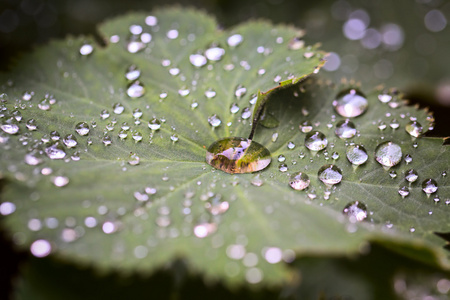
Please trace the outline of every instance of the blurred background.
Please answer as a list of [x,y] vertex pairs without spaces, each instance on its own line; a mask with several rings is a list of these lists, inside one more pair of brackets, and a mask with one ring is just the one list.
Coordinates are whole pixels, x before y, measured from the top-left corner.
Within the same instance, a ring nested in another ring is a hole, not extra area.
[[[227,28],[248,20],[258,18],[268,19],[275,23],[291,24],[307,30],[306,44],[322,43],[322,49],[331,53],[321,75],[338,82],[344,77],[356,79],[362,83],[362,90],[372,88],[380,84],[390,87],[397,87],[406,92],[408,98],[422,107],[428,107],[435,112],[436,124],[432,136],[450,136],[450,1],[438,0],[320,0],[312,1],[290,0],[177,0],[140,1],[136,0],[0,0],[0,71],[4,72],[13,66],[15,61],[36,47],[54,39],[61,39],[69,35],[95,35],[100,44],[103,40],[96,31],[96,25],[110,18],[132,11],[150,11],[156,7],[175,5],[196,7],[215,15],[221,27]],[[14,252],[4,238],[0,238],[0,246],[3,262],[0,268],[0,298],[7,294],[9,279],[17,270],[18,262],[26,256]]]

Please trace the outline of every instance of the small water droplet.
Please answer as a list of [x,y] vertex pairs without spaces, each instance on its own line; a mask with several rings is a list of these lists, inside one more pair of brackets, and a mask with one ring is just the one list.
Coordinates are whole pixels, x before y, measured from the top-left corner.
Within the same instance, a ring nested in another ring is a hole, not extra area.
[[305,42],[299,37],[295,37],[291,39],[288,44],[288,49],[293,50],[298,50],[303,48],[305,44]]
[[192,65],[199,68],[200,67],[205,66],[207,62],[207,58],[204,56],[200,54],[193,54],[189,56],[189,59]]
[[418,175],[417,171],[413,169],[410,169],[405,172],[405,178],[408,182],[412,183],[416,181],[418,179]]
[[56,176],[52,178],[52,181],[55,186],[60,187],[66,186],[69,182],[69,178],[65,176]]
[[395,119],[392,119],[389,125],[392,129],[398,129],[400,125],[400,123],[396,120],[398,119],[393,118]]
[[368,106],[368,102],[364,94],[358,90],[354,89],[348,89],[350,90],[345,90],[341,92],[336,96],[336,100],[333,101],[333,105],[337,113],[344,117],[349,118],[360,116],[362,114],[366,111]]
[[390,171],[389,174],[389,176],[394,179],[395,178],[397,177],[397,172],[393,170],[394,171]]
[[233,114],[237,113],[239,110],[240,109],[238,105],[236,104],[238,103],[233,103],[230,108],[230,112]]
[[410,134],[410,135],[414,137],[418,137],[422,134],[423,130],[423,128],[421,124],[419,122],[415,121],[410,121],[405,127],[406,132]]
[[141,72],[136,65],[130,65],[127,69],[125,75],[126,79],[130,81],[134,81],[138,79],[140,77],[141,73]]
[[194,227],[193,231],[195,236],[199,238],[204,238],[210,235],[216,231],[217,229],[217,224],[215,223],[201,222]]
[[259,187],[263,185],[264,184],[264,180],[260,177],[260,174],[258,174],[254,176],[251,180],[252,181],[250,181],[252,185]]
[[220,61],[225,53],[225,51],[223,48],[217,47],[211,47],[205,51],[205,56],[206,56],[208,60],[215,61]]
[[112,144],[112,140],[110,136],[104,136],[102,139],[102,143],[106,146],[110,146]]
[[12,117],[9,118],[3,121],[0,127],[5,133],[7,133],[11,135],[17,134],[19,131],[19,127],[16,120]]
[[100,115],[101,119],[105,120],[105,119],[109,118],[110,114],[108,110],[104,109],[106,110],[102,110],[100,113]]
[[383,103],[387,103],[392,100],[392,95],[391,95],[388,93],[381,93],[383,94],[379,94],[378,97],[379,101],[381,101]]
[[128,160],[128,163],[133,166],[138,165],[140,161],[140,157],[135,153],[130,153]]
[[246,94],[247,90],[247,89],[241,85],[238,85],[235,91],[235,97],[236,95],[237,99],[240,99]]
[[89,127],[89,125],[85,122],[81,122],[77,124],[76,123],[75,130],[79,135],[84,136],[88,135],[90,130]]
[[349,221],[353,223],[354,223],[362,221],[367,218],[367,209],[366,205],[359,201],[355,201],[347,204],[344,209],[343,212],[345,214],[349,217]]
[[161,121],[158,119],[154,118],[149,121],[148,126],[151,130],[155,131],[160,129],[161,125]]
[[286,164],[282,163],[280,164],[279,164],[278,168],[280,172],[286,172],[288,170],[288,166]]
[[34,95],[34,92],[33,91],[29,92],[27,91],[23,93],[22,98],[25,101],[30,101]]
[[230,137],[228,138],[220,139],[209,146],[206,156],[206,162],[215,168],[231,174],[238,173],[249,173],[259,171],[267,167],[271,161],[271,156],[269,151],[265,147],[258,143],[248,139],[236,137]]
[[210,99],[215,97],[216,96],[216,92],[212,89],[211,88],[207,90],[206,89],[205,94],[206,98]]
[[330,164],[321,167],[318,172],[318,176],[321,181],[327,185],[334,185],[340,183],[342,179],[342,173],[341,169],[334,165]]
[[436,181],[434,179],[428,178],[429,179],[425,179],[422,184],[422,190],[428,195],[435,193],[438,189],[438,185]]
[[409,188],[405,186],[401,186],[403,187],[399,188],[398,192],[403,198],[408,196],[410,193]]
[[272,142],[276,142],[278,138],[278,133],[273,133],[271,138]]
[[208,122],[213,128],[218,127],[221,123],[222,122],[220,118],[215,114],[213,115],[212,115],[208,118]]
[[348,160],[354,165],[359,165],[363,164],[368,160],[368,156],[367,152],[363,146],[361,145],[351,145],[347,147],[346,154]]
[[336,125],[335,134],[341,139],[346,139],[353,138],[356,134],[357,133],[355,124],[349,120],[347,118],[346,120],[342,120],[337,123]]
[[231,47],[235,47],[242,43],[243,39],[242,35],[238,34],[235,34],[227,38],[227,44]]
[[407,164],[411,163],[413,160],[411,155],[407,154],[406,154],[404,158],[404,159],[406,163]]
[[242,112],[241,117],[241,118],[245,120],[250,118],[252,114],[252,112],[250,108],[249,107],[245,107]]
[[143,135],[139,132],[137,131],[132,133],[132,137],[135,142],[139,142],[143,139]]
[[40,258],[48,256],[51,252],[52,251],[52,247],[49,241],[42,239],[40,239],[33,242],[30,247],[30,252],[31,252],[33,256]]
[[85,44],[81,46],[79,51],[81,55],[85,56],[89,55],[93,52],[94,48],[92,45],[88,44]]
[[311,131],[313,132],[308,133],[305,138],[305,146],[309,149],[313,151],[318,151],[322,150],[326,148],[328,144],[328,140],[324,134],[318,131]]
[[296,145],[295,144],[294,142],[290,141],[289,143],[288,141],[287,148],[290,150],[294,149]]
[[76,138],[73,134],[69,134],[64,137],[63,142],[66,146],[66,147],[71,148],[76,147],[78,143]]
[[289,184],[293,189],[298,190],[303,190],[307,188],[309,186],[310,182],[308,175],[302,172],[296,172],[291,175],[289,182]]
[[134,81],[128,85],[127,91],[127,95],[132,98],[137,98],[142,97],[145,93],[145,88],[141,82],[139,81]]
[[402,156],[402,151],[400,146],[392,142],[388,141],[378,145],[375,151],[375,157],[377,161],[378,162],[382,165],[387,167],[391,167],[396,165],[401,161],[403,154]]
[[378,129],[381,131],[386,129],[387,127],[387,125],[382,121],[380,121],[378,125]]
[[177,142],[179,139],[179,138],[177,134],[173,134],[173,136],[172,134],[170,138],[173,142]]

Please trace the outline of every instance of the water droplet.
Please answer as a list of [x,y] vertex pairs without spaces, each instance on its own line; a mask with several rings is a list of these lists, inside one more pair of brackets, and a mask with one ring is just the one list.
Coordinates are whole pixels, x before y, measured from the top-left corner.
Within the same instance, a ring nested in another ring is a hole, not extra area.
[[400,125],[400,123],[396,120],[398,119],[393,118],[395,119],[392,119],[389,125],[392,129],[398,129]]
[[394,170],[389,172],[389,176],[392,178],[396,178],[397,176],[396,170],[395,172]]
[[6,133],[13,135],[18,133],[19,131],[19,127],[16,120],[12,117],[8,118],[9,119],[4,120],[0,126],[1,129]]
[[76,123],[75,130],[79,135],[84,136],[88,135],[90,130],[89,127],[89,125],[85,122],[81,122],[77,124]]
[[383,103],[387,103],[392,100],[392,95],[391,95],[388,93],[381,93],[383,94],[379,94],[378,97],[379,101],[381,101]]
[[216,223],[212,223],[202,222],[200,223],[194,227],[193,231],[195,236],[199,238],[204,238],[215,232],[217,229],[217,225]]
[[287,148],[290,150],[294,149],[296,145],[295,144],[294,142],[290,141],[289,143],[288,141]]
[[130,153],[128,160],[128,163],[133,166],[138,165],[140,161],[140,157],[135,153]]
[[92,45],[88,44],[83,44],[85,45],[82,45],[79,51],[81,55],[85,56],[90,55],[93,51],[94,49]]
[[110,114],[108,110],[104,109],[106,110],[102,110],[100,113],[100,116],[102,120],[104,120],[108,118],[109,118]]
[[263,250],[264,254],[263,255],[267,262],[271,264],[275,264],[281,261],[283,257],[283,254],[281,249],[276,247],[270,247],[268,248]]
[[326,148],[328,144],[328,140],[324,134],[318,131],[311,131],[313,132],[308,133],[305,138],[305,146],[309,149],[313,151],[318,151],[322,150]]
[[55,186],[60,187],[66,186],[69,182],[69,178],[65,176],[56,176],[52,178],[52,181]]
[[139,108],[135,108],[137,109],[134,109],[132,114],[135,119],[138,119],[142,117],[143,113]]
[[135,142],[140,142],[143,138],[142,134],[139,132],[137,131],[132,133],[132,137]]
[[128,39],[126,46],[127,51],[130,53],[137,53],[141,51],[145,48],[146,45],[141,40],[139,35],[137,34],[132,34]]
[[386,129],[387,127],[387,125],[382,121],[380,121],[378,125],[378,129],[381,131]]
[[208,59],[209,60],[213,61],[217,61],[221,60],[224,54],[225,54],[225,50],[223,48],[217,47],[211,47],[205,51],[205,54]]
[[204,66],[207,62],[207,61],[206,57],[200,54],[193,54],[189,56],[189,59],[192,65],[196,67],[200,67]]
[[341,169],[334,165],[330,164],[321,167],[318,172],[318,176],[321,181],[327,185],[334,185],[340,183],[342,179],[342,173]]
[[51,105],[50,104],[49,99],[45,98],[38,104],[39,109],[46,111],[49,111],[51,109]]
[[61,142],[57,142],[45,148],[45,152],[49,158],[53,160],[56,159],[63,159],[66,155],[66,153],[63,146],[59,143]]
[[260,177],[260,174],[258,174],[254,176],[251,180],[252,181],[250,181],[252,185],[259,187],[263,185],[264,184],[264,180]]
[[403,187],[399,188],[398,192],[403,198],[408,196],[410,193],[409,188],[405,186],[401,186]]
[[237,113],[239,110],[240,109],[238,105],[236,104],[238,103],[233,103],[230,108],[230,112],[233,114]]
[[145,22],[148,26],[156,26],[158,24],[158,20],[155,16],[151,16],[151,15],[146,17]]
[[407,154],[406,154],[404,158],[404,159],[406,163],[407,164],[411,163],[413,160],[411,155]]
[[108,146],[112,144],[112,140],[110,136],[104,136],[102,139],[102,143],[106,146]]
[[178,94],[183,97],[185,97],[189,95],[190,94],[190,90],[186,87],[184,86],[178,90]]
[[269,151],[265,147],[258,143],[248,139],[236,137],[231,137],[227,138],[221,139],[209,146],[206,156],[206,162],[215,168],[231,174],[238,173],[249,173],[259,171],[267,167],[271,161],[271,156]]
[[69,134],[64,137],[63,142],[66,146],[66,147],[71,148],[76,147],[77,143],[78,145],[76,137],[72,134]]
[[309,176],[302,172],[296,172],[291,175],[289,182],[289,184],[293,189],[298,190],[303,190],[307,188],[309,186],[310,182]]
[[215,97],[216,96],[216,92],[212,89],[209,89],[205,91],[205,94],[206,98],[210,99]]
[[0,204],[0,215],[7,216],[5,215],[9,215],[15,212],[16,208],[16,205],[14,203],[8,202],[4,202]]
[[305,121],[299,125],[299,129],[304,133],[306,133],[310,132],[313,128],[312,123],[309,121]]
[[176,142],[180,139],[179,138],[177,134],[173,134],[170,138],[173,142]]
[[20,122],[22,119],[22,115],[20,111],[16,110],[13,110],[11,114],[17,122]]
[[170,30],[169,30],[166,35],[167,37],[168,38],[173,40],[174,39],[178,38],[179,34],[178,30],[174,29]]
[[354,89],[348,89],[350,90],[345,90],[341,92],[336,96],[336,100],[333,101],[333,105],[337,113],[344,117],[349,118],[360,116],[362,114],[366,111],[368,106],[368,102],[364,94],[358,90]]
[[34,95],[34,92],[33,91],[29,92],[27,91],[22,95],[22,99],[25,101],[30,101]]
[[30,252],[31,252],[33,256],[40,258],[48,256],[51,252],[52,251],[52,247],[49,241],[42,239],[40,239],[33,242],[30,247]]
[[347,215],[349,217],[349,221],[353,223],[357,222],[362,221],[367,218],[367,210],[366,205],[358,201],[353,201],[355,202],[348,203],[345,207],[343,211],[343,213]]
[[180,69],[175,67],[170,69],[169,68],[169,72],[172,76],[176,76],[180,73]]
[[286,172],[288,170],[288,166],[286,164],[282,163],[283,164],[279,164],[278,168],[280,172]]
[[247,90],[247,89],[241,85],[238,85],[235,91],[235,97],[236,95],[237,99],[240,99],[246,94]]
[[43,161],[42,156],[42,152],[35,149],[25,155],[24,160],[26,164],[34,166],[42,163]]
[[154,118],[149,121],[148,126],[151,130],[155,131],[160,129],[161,125],[161,121],[155,118]]
[[213,115],[212,115],[208,118],[208,122],[213,128],[218,127],[221,123],[221,119],[215,114]]
[[410,135],[414,137],[418,137],[422,134],[423,130],[423,128],[421,124],[419,122],[415,121],[410,121],[405,127],[406,132],[410,134]]
[[353,138],[356,134],[357,133],[355,124],[349,120],[347,118],[346,120],[342,120],[337,123],[336,126],[335,132],[336,136],[337,136],[342,139],[346,139]]
[[438,189],[438,185],[436,181],[434,179],[428,178],[429,179],[425,179],[422,184],[422,190],[428,195],[435,193]]
[[347,147],[346,154],[348,160],[354,165],[359,165],[363,164],[368,160],[368,156],[367,152],[363,146],[361,145],[351,145]]
[[387,167],[391,167],[396,165],[401,161],[402,157],[402,151],[400,146],[392,142],[388,141],[378,145],[375,151],[375,157],[377,161],[378,162],[382,165]]
[[271,138],[272,142],[276,142],[278,138],[278,133],[274,132],[276,133],[273,133]]
[[137,67],[136,65],[130,65],[127,69],[125,75],[126,79],[130,81],[134,81],[138,79],[140,77],[141,73],[141,72]]
[[250,108],[249,107],[245,107],[242,112],[241,117],[241,118],[245,120],[250,118],[252,114],[252,112]]
[[242,43],[243,39],[242,35],[238,34],[235,34],[227,38],[227,44],[231,47],[235,47]]
[[418,175],[417,171],[413,169],[410,169],[405,172],[405,178],[408,182],[412,183],[416,181],[418,179]]
[[291,39],[288,44],[288,49],[293,50],[298,50],[304,47],[305,42],[300,38],[299,37],[295,37]]
[[143,85],[143,84],[140,83],[140,81],[134,81],[128,85],[127,92],[128,96],[132,98],[137,98],[142,97],[145,93],[145,89]]

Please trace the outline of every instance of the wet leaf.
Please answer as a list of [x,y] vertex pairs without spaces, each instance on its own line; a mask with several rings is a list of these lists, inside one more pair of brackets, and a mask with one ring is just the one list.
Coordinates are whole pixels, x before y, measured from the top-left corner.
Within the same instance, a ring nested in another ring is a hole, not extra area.
[[[341,255],[358,252],[368,240],[398,246],[400,253],[431,264],[448,267],[444,244],[433,232],[449,232],[446,221],[449,178],[440,176],[450,158],[449,152],[440,139],[414,138],[404,129],[414,119],[427,131],[433,121],[426,113],[403,105],[401,95],[391,93],[392,99],[385,104],[378,99],[383,90],[361,89],[367,100],[367,106],[358,106],[351,119],[359,133],[349,140],[336,137],[335,124],[344,119],[332,105],[336,95],[349,88],[311,80],[306,83],[273,88],[286,81],[293,83],[310,74],[321,64],[322,54],[314,47],[298,47],[297,38],[303,34],[298,29],[261,22],[252,22],[224,31],[218,31],[216,23],[208,16],[192,10],[169,9],[156,11],[154,15],[132,14],[104,23],[99,29],[109,43],[103,49],[87,38],[55,42],[23,59],[12,73],[1,75],[4,104],[3,131],[19,130],[16,134],[1,133],[1,170],[5,183],[2,195],[2,215],[15,243],[39,257],[49,254],[104,270],[119,269],[123,272],[151,273],[179,257],[186,258],[189,268],[203,274],[207,279],[232,285],[245,282],[262,285],[283,283],[294,274],[284,264],[303,254]],[[254,139],[269,149],[273,158],[284,155],[283,168],[275,160],[255,178],[255,174],[228,174],[212,168],[205,162],[206,150],[216,140],[230,136],[247,137],[251,128],[251,109],[259,91],[271,91],[267,96],[267,111],[280,122],[278,128],[257,128]],[[375,148],[386,140],[398,144],[403,154],[410,154],[413,160],[408,165],[403,159],[387,172],[375,158]],[[304,146],[306,134],[298,126],[308,120],[314,130],[324,134],[327,141],[325,148],[316,154]],[[363,145],[370,159],[354,168],[346,156],[346,146],[354,142]],[[300,171],[309,176],[309,188],[300,192],[289,187],[291,174]],[[433,200],[436,194],[427,197],[422,190],[422,181],[432,177],[439,186],[440,201]],[[339,181],[318,175],[319,168],[332,164],[343,173]],[[363,203],[368,211],[357,210],[358,216],[341,213],[348,204],[357,201]],[[412,167],[418,172],[420,178],[409,186],[402,174]],[[397,191],[403,184],[409,187],[410,195],[403,199]],[[234,103],[240,108],[238,112],[229,111]],[[21,112],[22,119],[17,121],[16,109]],[[422,250],[430,252],[430,256],[420,256]],[[382,121],[387,128],[380,131]]]

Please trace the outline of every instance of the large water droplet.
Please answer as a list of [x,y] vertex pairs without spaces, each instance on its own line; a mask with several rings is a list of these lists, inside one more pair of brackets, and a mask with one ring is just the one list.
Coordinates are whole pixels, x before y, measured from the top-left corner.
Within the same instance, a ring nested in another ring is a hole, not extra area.
[[436,181],[434,179],[428,178],[429,179],[425,179],[422,184],[422,190],[428,195],[429,195],[436,192],[438,189],[438,185]]
[[342,173],[341,169],[334,165],[330,164],[321,167],[318,172],[318,176],[321,181],[327,185],[334,185],[340,183],[342,179]]
[[155,131],[160,129],[161,125],[161,121],[155,118],[154,118],[149,121],[148,126],[150,129]]
[[359,165],[363,164],[368,160],[368,156],[367,152],[363,146],[359,145],[351,145],[347,147],[346,154],[347,158],[351,163],[355,165]]
[[230,47],[235,47],[240,44],[243,40],[243,39],[242,35],[238,34],[231,35],[233,36],[228,37],[227,42]]
[[206,57],[200,54],[193,54],[189,56],[189,59],[192,65],[196,67],[200,67],[204,66],[207,62],[207,61]]
[[353,138],[356,134],[357,133],[355,124],[349,120],[347,118],[346,120],[342,120],[337,123],[336,126],[335,133],[338,137],[342,139],[346,139]]
[[129,97],[133,98],[137,98],[142,97],[145,93],[145,89],[143,85],[138,81],[137,81],[130,83],[127,89],[127,93]]
[[345,90],[341,92],[336,96],[336,100],[333,101],[333,105],[338,113],[342,116],[348,118],[356,117],[364,113],[367,109],[368,105],[368,101],[363,93],[355,89],[348,89],[350,90]]
[[328,144],[328,140],[324,134],[318,131],[311,131],[313,132],[308,133],[305,138],[305,146],[309,149],[313,151],[318,151],[322,150],[326,148]]
[[410,121],[405,127],[406,132],[410,134],[410,135],[414,137],[418,137],[422,134],[423,130],[423,128],[421,124],[419,122],[415,121]]
[[354,223],[357,222],[362,221],[367,218],[367,210],[366,205],[358,201],[353,201],[355,202],[348,203],[345,207],[343,211],[343,213],[347,215],[349,218],[350,222]]
[[63,142],[66,146],[66,147],[71,148],[75,147],[78,144],[77,141],[76,137],[72,134],[69,134],[64,137]]
[[208,118],[208,122],[213,128],[218,127],[221,123],[221,119],[215,114],[213,115],[212,115]]
[[378,162],[382,165],[387,167],[391,167],[396,165],[401,161],[402,157],[402,151],[400,146],[392,142],[388,141],[378,145],[375,151],[375,157],[377,161]]
[[230,137],[221,139],[213,143],[208,149],[206,156],[206,162],[215,168],[231,174],[238,173],[249,173],[259,171],[267,167],[271,161],[271,156],[269,151],[262,145],[249,139],[237,137]]
[[291,175],[289,182],[289,184],[293,189],[298,190],[303,190],[307,188],[309,186],[310,182],[308,175],[302,172],[296,172]]
[[13,135],[13,134],[17,134],[19,131],[19,127],[16,120],[12,117],[8,118],[9,119],[4,120],[0,126],[1,129],[6,133]]
[[121,103],[116,103],[114,104],[113,105],[113,112],[116,114],[122,114],[125,108]]
[[57,142],[53,144],[46,148],[45,147],[45,152],[50,159],[63,159],[66,155],[66,153],[63,146],[59,143],[61,142]]
[[217,61],[221,60],[224,54],[225,54],[225,50],[223,48],[217,47],[211,47],[205,51],[205,55],[208,59],[209,60],[213,61]]

